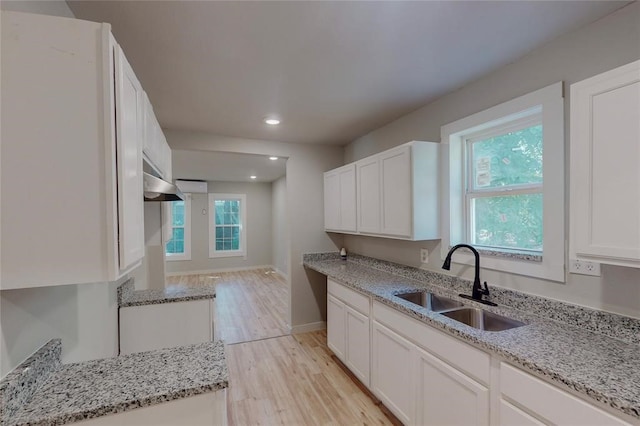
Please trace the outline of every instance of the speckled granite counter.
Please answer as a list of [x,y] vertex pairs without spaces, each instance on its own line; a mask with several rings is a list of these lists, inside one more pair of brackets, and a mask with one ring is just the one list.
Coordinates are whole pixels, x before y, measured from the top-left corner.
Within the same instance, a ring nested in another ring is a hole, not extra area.
[[79,363],[60,364],[61,341],[56,339],[51,341],[5,377],[0,383],[0,394],[1,424],[9,426],[24,425],[58,425],[116,413],[221,389],[228,387],[228,374],[223,343],[219,341],[139,353],[117,357]]
[[[494,308],[459,298],[458,293],[470,294],[472,283],[462,279],[351,254],[348,261],[342,261],[336,253],[304,255],[303,260],[304,265],[396,309],[540,376],[549,378],[560,386],[569,388],[640,420],[640,320],[580,307],[495,287],[491,288],[491,300],[501,305]],[[499,332],[486,332],[468,326],[394,296],[396,294],[419,289],[459,300],[468,305],[475,306],[526,322],[526,326]]]
[[188,301],[215,298],[215,284],[201,285],[196,286],[176,285],[168,286],[162,289],[135,290],[134,284],[132,278],[118,288],[118,299],[119,307],[139,306],[146,305]]

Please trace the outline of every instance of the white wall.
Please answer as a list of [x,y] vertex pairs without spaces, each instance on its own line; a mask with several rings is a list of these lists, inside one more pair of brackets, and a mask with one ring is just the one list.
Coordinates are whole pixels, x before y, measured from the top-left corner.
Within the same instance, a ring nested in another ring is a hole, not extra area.
[[254,267],[259,266],[270,266],[272,262],[271,248],[272,209],[272,183],[230,182],[208,182],[208,193],[223,193],[246,194],[247,212],[247,257],[238,257],[209,258],[209,220],[208,194],[192,194],[191,209],[191,260],[185,261],[166,261],[166,273],[180,273]]
[[73,13],[65,1],[59,0],[29,1],[22,0],[12,1],[2,0],[0,3],[0,9],[4,10],[29,13],[75,18]]
[[[345,162],[350,162],[412,140],[440,141],[440,126],[561,80],[565,82],[565,143],[568,148],[569,134],[569,107],[568,86],[573,83],[640,58],[640,3],[636,2],[598,21],[555,40],[530,53],[524,57],[430,104],[354,141],[345,148]],[[561,284],[483,269],[482,277],[492,285],[500,286],[640,318],[640,270],[626,268],[603,266],[601,278],[569,274],[567,284]],[[349,251],[419,267],[419,249],[424,246],[431,251],[429,269],[442,272],[439,241],[410,242],[354,236],[345,236],[345,245]],[[451,272],[471,278],[473,271],[453,267]],[[567,200],[569,196],[567,175],[565,192]],[[568,170],[569,153],[567,148],[566,157]]]
[[288,253],[288,241],[289,243],[287,221],[288,223],[287,212],[286,185],[286,175],[272,183],[272,265],[282,274],[286,276],[289,264]]
[[331,236],[324,232],[323,195],[323,172],[343,164],[343,148],[339,147],[299,144],[292,144],[269,141],[234,138],[203,133],[165,130],[165,134],[172,149],[200,150],[271,155],[288,158],[286,166],[286,188],[289,246],[289,260],[290,304],[289,323],[295,330],[300,330],[302,326],[312,326],[324,320],[326,312],[326,281],[320,274],[306,270],[302,265],[302,254],[308,252],[335,251],[342,243],[342,236],[336,235]]
[[[49,340],[53,338],[63,338],[63,362],[71,362],[117,355],[117,318],[116,283],[90,284],[0,291],[0,378],[4,376],[27,357]],[[1,1],[0,9],[72,17],[72,13],[64,1],[23,1],[13,2]]]

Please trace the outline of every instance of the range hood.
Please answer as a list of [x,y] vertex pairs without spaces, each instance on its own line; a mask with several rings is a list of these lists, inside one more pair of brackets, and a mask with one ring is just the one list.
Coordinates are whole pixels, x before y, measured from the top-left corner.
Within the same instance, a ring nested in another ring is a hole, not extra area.
[[143,175],[143,179],[144,201],[177,201],[184,200],[184,195],[177,187],[177,186],[169,182],[163,180],[148,173],[144,172]]

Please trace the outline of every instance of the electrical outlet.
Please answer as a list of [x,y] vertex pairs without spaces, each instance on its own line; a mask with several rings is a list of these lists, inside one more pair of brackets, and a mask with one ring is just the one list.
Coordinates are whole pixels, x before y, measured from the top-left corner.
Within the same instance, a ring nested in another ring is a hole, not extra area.
[[429,259],[429,254],[428,249],[422,248],[420,251],[420,255],[421,263],[428,263]]
[[570,259],[570,273],[586,275],[595,276],[601,276],[600,264],[598,263],[581,260],[575,259]]

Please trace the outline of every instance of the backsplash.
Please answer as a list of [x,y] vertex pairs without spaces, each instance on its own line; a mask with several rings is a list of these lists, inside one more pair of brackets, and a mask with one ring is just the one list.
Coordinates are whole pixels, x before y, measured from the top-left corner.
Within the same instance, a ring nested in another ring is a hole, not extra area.
[[[490,286],[491,295],[487,299],[499,304],[507,306],[552,320],[579,327],[583,329],[618,339],[636,345],[640,345],[640,320],[612,313],[597,310],[495,286]],[[454,292],[470,294],[472,286],[471,281],[431,271],[416,268],[360,255],[353,253],[348,253],[347,262],[352,262],[423,283],[442,287]],[[329,253],[315,253],[303,255],[303,262],[324,261],[342,261],[338,252]]]

